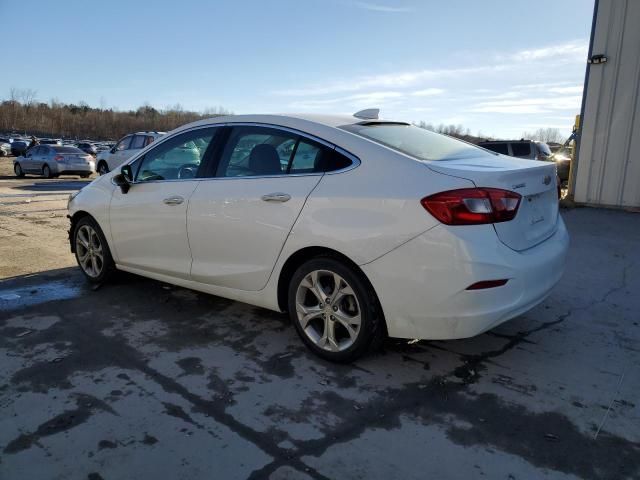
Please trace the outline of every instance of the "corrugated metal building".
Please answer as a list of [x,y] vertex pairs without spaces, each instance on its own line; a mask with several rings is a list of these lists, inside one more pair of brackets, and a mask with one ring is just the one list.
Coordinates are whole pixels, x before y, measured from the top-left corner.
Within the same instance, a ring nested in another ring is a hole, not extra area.
[[629,208],[640,207],[640,0],[596,0],[589,54],[590,63],[587,68],[582,111],[582,123],[576,167],[572,173],[574,177],[574,200],[578,203]]

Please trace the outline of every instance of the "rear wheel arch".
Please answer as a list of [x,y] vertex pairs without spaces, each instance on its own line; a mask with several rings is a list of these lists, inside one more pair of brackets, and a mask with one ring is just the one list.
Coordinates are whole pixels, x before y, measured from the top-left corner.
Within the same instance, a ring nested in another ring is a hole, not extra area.
[[359,275],[375,293],[375,290],[366,275],[358,265],[347,256],[335,250],[326,247],[313,246],[303,248],[290,255],[283,265],[280,271],[277,290],[278,301],[278,305],[281,311],[287,311],[288,307],[288,292],[289,284],[295,272],[301,265],[310,260],[321,257],[329,257],[339,261]]

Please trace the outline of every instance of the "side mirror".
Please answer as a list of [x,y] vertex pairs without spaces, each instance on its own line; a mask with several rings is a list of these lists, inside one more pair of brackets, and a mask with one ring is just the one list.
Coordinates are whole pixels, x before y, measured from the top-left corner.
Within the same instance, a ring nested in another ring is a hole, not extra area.
[[116,146],[115,146],[110,149],[110,153],[113,154],[116,152]]
[[129,183],[133,183],[134,179],[133,178],[133,174],[131,166],[127,164],[121,167],[121,173],[125,178],[125,180]]
[[125,165],[121,168],[121,172],[113,177],[113,181],[116,185],[120,187],[122,193],[127,194],[133,182],[133,175],[132,170],[130,165]]

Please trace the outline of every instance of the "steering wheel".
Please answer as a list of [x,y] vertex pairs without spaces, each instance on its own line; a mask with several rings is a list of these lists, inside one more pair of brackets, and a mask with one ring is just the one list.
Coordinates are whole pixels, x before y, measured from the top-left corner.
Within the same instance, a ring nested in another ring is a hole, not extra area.
[[195,178],[197,171],[197,166],[189,164],[187,164],[180,167],[178,173],[178,178],[181,179],[188,179]]

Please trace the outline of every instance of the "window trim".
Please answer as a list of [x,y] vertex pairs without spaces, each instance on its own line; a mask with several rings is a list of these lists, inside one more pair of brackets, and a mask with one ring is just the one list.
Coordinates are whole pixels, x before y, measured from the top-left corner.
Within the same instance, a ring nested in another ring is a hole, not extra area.
[[[321,144],[343,155],[351,160],[352,164],[344,168],[328,172],[269,175],[237,177],[199,176],[191,179],[173,179],[148,181],[139,183],[151,184],[165,182],[228,180],[238,180],[270,178],[283,178],[342,174],[360,166],[361,160],[355,155],[341,147],[308,133],[290,127],[258,122],[225,122],[223,123],[211,123],[203,125],[199,125],[183,130],[178,131],[170,135],[165,135],[159,138],[126,161],[121,165],[130,165],[148,153],[152,144],[154,148],[179,135],[197,130],[209,128],[223,128],[219,134],[220,138],[210,158],[204,160],[202,168],[202,174],[214,173],[217,169],[221,154],[226,146],[231,127],[242,126],[254,126],[281,130],[301,136]],[[111,178],[112,184],[116,185]]]

